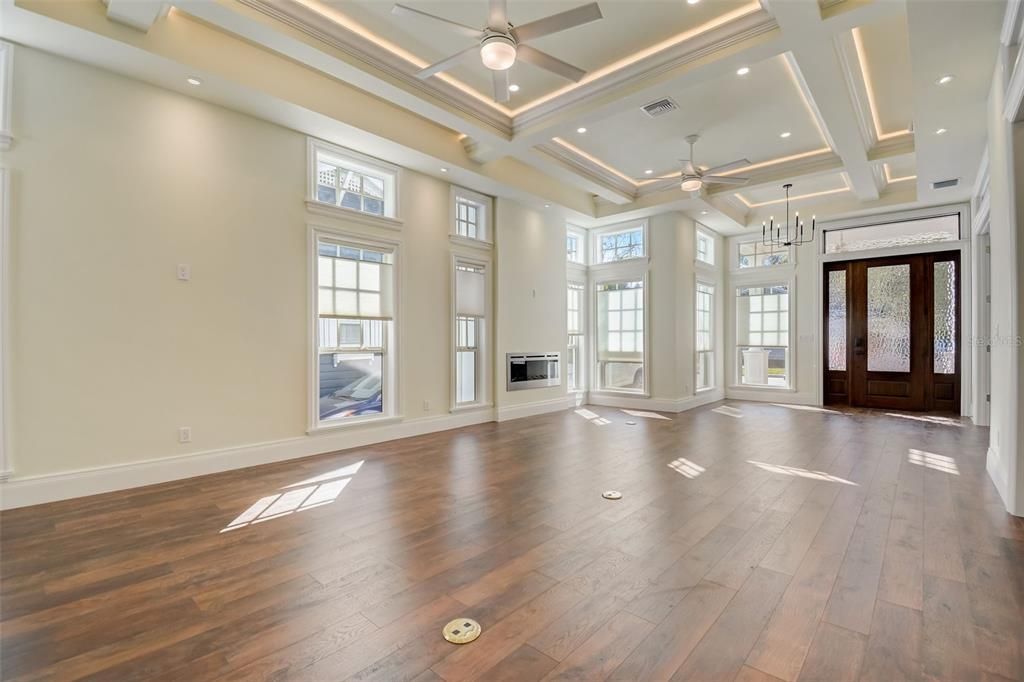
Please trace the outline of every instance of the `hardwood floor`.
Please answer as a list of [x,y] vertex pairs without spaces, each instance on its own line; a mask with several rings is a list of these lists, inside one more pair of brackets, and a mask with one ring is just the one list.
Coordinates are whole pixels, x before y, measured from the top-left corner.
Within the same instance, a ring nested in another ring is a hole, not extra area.
[[[730,402],[675,415],[627,415],[618,409],[589,407],[602,421],[572,411],[419,437],[312,458],[2,513],[0,666],[5,680],[519,680],[1024,680],[1024,521],[1006,515],[984,469],[987,431],[957,420],[919,415]],[[458,615],[477,619],[484,634],[463,647],[442,640],[440,627]],[[607,488],[624,492],[619,502],[601,499]]]

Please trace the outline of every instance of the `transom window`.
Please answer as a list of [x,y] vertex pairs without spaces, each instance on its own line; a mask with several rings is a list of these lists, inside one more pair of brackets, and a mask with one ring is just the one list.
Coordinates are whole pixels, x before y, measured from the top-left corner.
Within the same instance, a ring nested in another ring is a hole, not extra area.
[[566,242],[567,262],[579,263],[582,262],[580,248],[580,236],[573,233],[568,233]]
[[790,252],[789,247],[759,242],[741,242],[738,246],[738,268],[768,267],[790,263]]
[[698,229],[696,239],[696,257],[698,261],[711,265],[715,263],[714,245],[715,247],[714,239],[708,234]]
[[598,238],[598,252],[599,262],[603,263],[614,262],[645,256],[644,230],[642,226],[621,231],[601,234]]
[[397,201],[397,167],[321,141],[310,139],[310,152],[312,167],[312,198],[315,202],[380,217],[395,218]]
[[756,287],[742,287],[737,289],[737,343],[739,378],[740,384],[781,388],[789,386],[789,288],[786,284]]
[[481,207],[477,203],[461,197],[456,197],[456,233],[460,236],[472,239],[480,239]]

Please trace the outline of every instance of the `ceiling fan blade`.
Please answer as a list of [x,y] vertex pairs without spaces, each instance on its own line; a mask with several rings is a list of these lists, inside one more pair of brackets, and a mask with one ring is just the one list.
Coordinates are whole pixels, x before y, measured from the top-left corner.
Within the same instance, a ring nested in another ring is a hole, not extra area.
[[701,179],[707,183],[734,185],[746,185],[750,180],[750,178],[744,178],[728,176],[714,175],[703,175]]
[[697,173],[696,169],[694,165],[691,160],[683,160],[682,163],[682,175],[696,175]]
[[505,0],[490,0],[489,5],[489,13],[488,26],[493,29],[502,31],[503,32],[508,30],[507,4]]
[[578,83],[586,74],[587,72],[528,45],[519,44],[517,48],[517,57],[527,62]]
[[508,69],[504,70],[492,70],[492,77],[494,92],[494,100],[500,103],[507,103],[510,99],[510,94],[509,86],[510,82]]
[[425,79],[437,73],[449,70],[468,55],[479,51],[479,47],[475,45],[467,48],[427,67],[419,71],[415,75],[421,79]]
[[517,27],[512,30],[513,37],[520,43],[565,30],[600,19],[602,15],[598,4],[595,2],[546,17]]
[[744,167],[752,163],[747,159],[740,159],[735,161],[710,168],[705,171],[706,174],[719,174]]
[[484,32],[477,28],[472,27],[437,16],[414,8],[399,4],[395,4],[392,9],[392,13],[397,15],[414,17],[427,20],[432,22],[437,26],[453,30],[463,35],[477,39],[482,39]]

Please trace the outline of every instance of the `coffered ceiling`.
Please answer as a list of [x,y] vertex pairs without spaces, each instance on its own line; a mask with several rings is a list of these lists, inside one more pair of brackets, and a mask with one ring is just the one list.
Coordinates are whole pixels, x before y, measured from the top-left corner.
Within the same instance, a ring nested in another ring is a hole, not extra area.
[[[1006,0],[599,0],[603,19],[531,41],[533,46],[589,72],[578,84],[519,60],[509,74],[518,89],[506,105],[493,101],[491,75],[473,52],[449,71],[424,80],[414,76],[422,67],[473,45],[473,40],[419,18],[394,15],[387,0],[106,0],[108,18],[127,7],[140,17],[145,37],[116,37],[142,50],[159,51],[185,32],[160,25],[193,19],[225,36],[222,60],[228,59],[235,39],[378,97],[381,108],[395,107],[425,119],[460,142],[462,159],[433,157],[471,183],[475,175],[516,179],[542,202],[555,198],[544,189],[557,182],[594,196],[589,210],[578,211],[577,221],[590,226],[670,209],[685,211],[724,232],[740,231],[768,216],[783,196],[781,184],[792,181],[796,205],[917,205],[967,199],[984,145],[985,106]],[[689,134],[699,134],[695,163],[706,168],[746,157],[752,165],[730,172],[752,178],[747,186],[709,185],[694,194],[681,192],[676,179]],[[486,0],[435,1],[403,0],[403,4],[476,28],[487,24]],[[507,0],[510,23],[518,25],[581,5],[584,1]],[[403,141],[428,168],[436,143]],[[677,108],[654,118],[643,112],[643,106],[667,97]],[[44,7],[38,0],[0,0],[0,6]],[[932,181],[958,178],[958,187],[933,191]],[[82,29],[100,30],[82,18]]]

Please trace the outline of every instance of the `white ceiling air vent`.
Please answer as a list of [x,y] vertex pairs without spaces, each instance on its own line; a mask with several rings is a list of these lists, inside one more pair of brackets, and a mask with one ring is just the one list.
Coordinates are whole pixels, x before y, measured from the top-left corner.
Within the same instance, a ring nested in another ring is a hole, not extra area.
[[645,113],[651,117],[656,117],[667,113],[674,110],[678,109],[678,105],[672,100],[668,98],[664,98],[648,104],[642,107]]
[[956,187],[959,183],[959,179],[957,178],[938,181],[932,182],[932,188],[936,190],[948,188],[952,187]]

